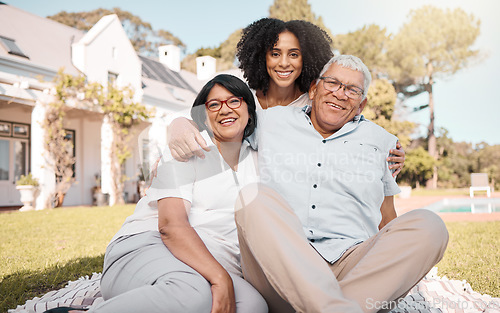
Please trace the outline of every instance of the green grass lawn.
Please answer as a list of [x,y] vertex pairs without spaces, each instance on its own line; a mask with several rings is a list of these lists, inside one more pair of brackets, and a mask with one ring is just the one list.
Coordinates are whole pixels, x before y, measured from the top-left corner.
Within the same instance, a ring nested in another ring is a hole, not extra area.
[[112,237],[118,230],[127,216],[133,212],[135,205],[109,207],[81,207],[52,209],[39,211],[4,213],[0,214],[0,313],[15,308],[17,304],[24,304],[26,300],[42,295],[50,290],[62,288],[68,280],[75,280],[82,276],[102,271],[103,256],[107,245]]
[[[134,205],[111,207],[86,207],[64,208],[40,211],[4,213],[0,214],[0,313],[15,308],[17,304],[24,304],[26,300],[42,295],[48,291],[61,288],[70,280],[75,280],[82,276],[102,271],[103,254],[109,241],[120,227],[126,217],[133,212]],[[440,276],[445,275],[450,279],[467,280],[475,291],[500,298],[500,222],[454,222],[447,224],[450,234],[450,242],[444,258],[438,265]]]

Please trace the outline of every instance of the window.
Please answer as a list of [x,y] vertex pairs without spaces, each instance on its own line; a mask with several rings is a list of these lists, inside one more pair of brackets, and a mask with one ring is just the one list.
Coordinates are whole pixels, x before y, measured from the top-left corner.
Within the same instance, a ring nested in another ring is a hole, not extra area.
[[118,74],[117,73],[109,72],[108,73],[108,83],[112,85],[114,85],[118,78]]
[[19,124],[15,123],[17,124],[13,124],[13,137],[24,138],[28,138],[29,136],[29,126],[27,125]]
[[16,44],[14,39],[9,38],[2,36],[0,36],[0,43],[7,51],[10,54],[16,55],[22,57],[29,58]]
[[0,121],[0,137],[7,137],[22,138],[29,139],[30,135],[30,126],[29,124],[19,123],[15,123],[4,121]]
[[11,123],[5,122],[0,122],[0,136],[10,137],[11,135]]
[[9,140],[4,139],[0,139],[0,181],[7,181],[9,180],[10,158],[10,144]]

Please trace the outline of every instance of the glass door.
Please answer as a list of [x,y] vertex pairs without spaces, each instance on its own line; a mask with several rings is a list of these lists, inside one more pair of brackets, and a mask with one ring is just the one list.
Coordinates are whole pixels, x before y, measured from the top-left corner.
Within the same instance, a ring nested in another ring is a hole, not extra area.
[[21,175],[27,175],[28,171],[28,141],[23,139],[7,138],[0,138],[0,206],[12,206],[23,205],[20,201],[20,195],[16,188],[15,182],[19,179]]
[[0,182],[9,181],[10,177],[9,175],[10,173],[10,140],[6,139],[0,139]]

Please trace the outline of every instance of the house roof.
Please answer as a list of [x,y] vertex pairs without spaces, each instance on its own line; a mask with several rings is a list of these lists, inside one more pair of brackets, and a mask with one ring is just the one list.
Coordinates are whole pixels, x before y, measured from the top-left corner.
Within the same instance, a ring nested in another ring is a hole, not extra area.
[[189,84],[186,81],[179,73],[171,70],[166,66],[158,61],[144,56],[139,56],[142,63],[142,73],[143,77],[155,80],[180,88],[186,89],[196,93],[196,90]]
[[10,59],[13,61],[45,68],[57,72],[59,68],[64,67],[66,72],[75,75],[80,73],[73,65],[71,61],[71,43],[78,41],[84,34],[82,31],[30,13],[6,4],[0,4],[0,36],[13,40],[15,44],[28,58],[10,53],[4,46],[0,46],[0,56]]
[[176,111],[182,110],[191,107],[193,101],[197,94],[185,89],[172,86],[157,80],[148,78],[143,76],[143,101],[164,109],[172,109]]
[[102,17],[84,36],[80,42],[84,44],[84,45],[88,45],[102,33],[114,20],[119,20],[116,14],[111,14]]
[[[53,76],[62,66],[67,74],[78,75],[82,73],[72,64],[72,44],[79,42],[88,43],[95,39],[116,18],[116,15],[105,16],[87,33],[72,27],[30,13],[0,2],[0,69],[4,69],[3,64],[15,66],[34,78],[36,73],[48,73],[45,77]],[[138,56],[142,64],[142,75],[144,96],[161,106],[165,105],[164,100],[178,108],[184,107],[191,104],[200,86],[179,73],[171,70],[165,65],[156,60],[143,56]],[[9,53],[9,48],[1,39],[6,37],[10,46],[13,41],[22,53],[16,50],[16,54]],[[19,74],[11,72],[2,76]]]

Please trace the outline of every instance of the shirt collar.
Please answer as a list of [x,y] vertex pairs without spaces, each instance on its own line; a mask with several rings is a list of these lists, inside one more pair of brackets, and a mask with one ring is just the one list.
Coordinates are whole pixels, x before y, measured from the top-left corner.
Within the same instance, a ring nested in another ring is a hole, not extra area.
[[[357,115],[355,115],[351,122],[355,122],[360,123],[362,121],[366,120],[366,118],[361,114]],[[309,115],[310,114],[312,109],[312,105],[308,104],[302,108],[302,111],[307,115]]]

